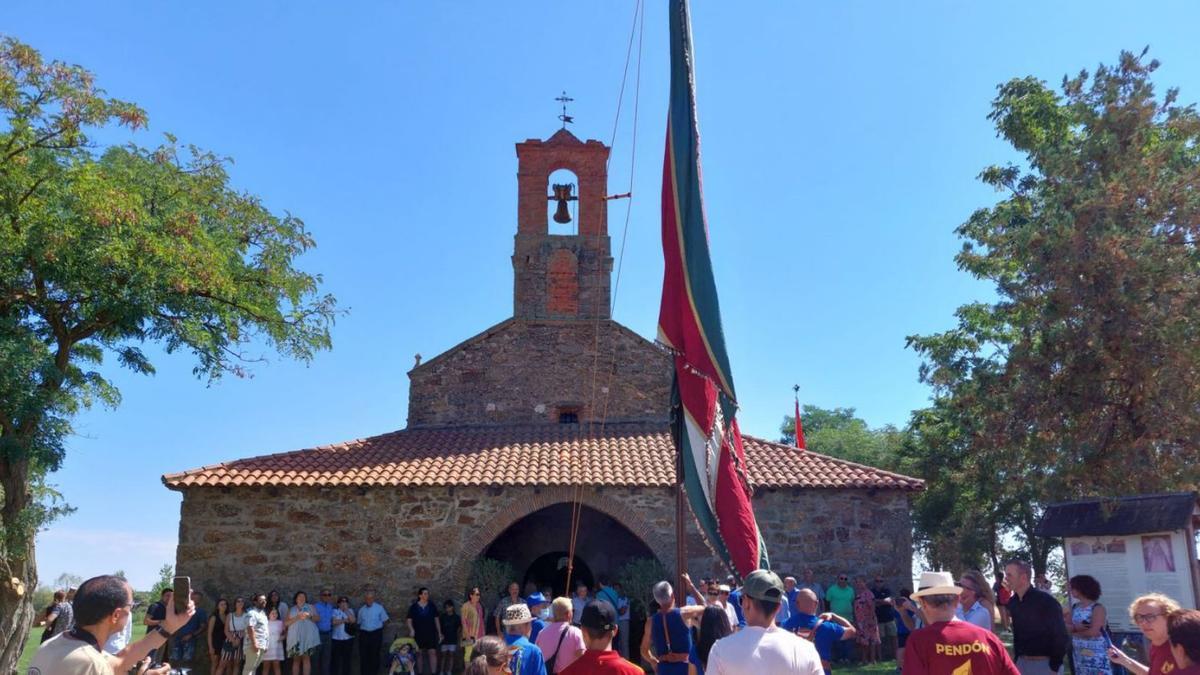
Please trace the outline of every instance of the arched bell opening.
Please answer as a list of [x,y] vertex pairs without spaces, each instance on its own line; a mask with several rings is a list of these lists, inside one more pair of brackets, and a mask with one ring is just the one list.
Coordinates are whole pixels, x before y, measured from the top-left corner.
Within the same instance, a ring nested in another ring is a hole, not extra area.
[[575,173],[568,169],[557,169],[549,174],[547,184],[548,214],[547,213],[548,233],[552,235],[576,235],[579,231],[580,202],[579,197],[579,181]]

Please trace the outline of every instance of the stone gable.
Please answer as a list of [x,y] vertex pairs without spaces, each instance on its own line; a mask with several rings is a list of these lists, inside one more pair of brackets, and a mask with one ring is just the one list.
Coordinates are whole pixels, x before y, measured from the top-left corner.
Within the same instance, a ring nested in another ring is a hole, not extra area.
[[558,423],[562,414],[573,412],[579,421],[665,421],[668,417],[671,376],[669,355],[651,342],[612,320],[576,321],[541,321],[507,320],[410,371],[409,427],[502,424]]

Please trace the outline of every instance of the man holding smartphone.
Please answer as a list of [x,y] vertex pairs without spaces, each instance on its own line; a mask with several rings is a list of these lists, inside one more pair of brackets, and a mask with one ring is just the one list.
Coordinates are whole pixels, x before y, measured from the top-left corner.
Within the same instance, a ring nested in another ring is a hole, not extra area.
[[[110,675],[127,672],[147,662],[149,653],[164,646],[169,638],[192,617],[194,609],[189,600],[185,613],[176,613],[172,603],[166,604],[164,618],[140,640],[127,646],[114,656],[100,650],[112,633],[122,630],[130,619],[134,603],[132,589],[124,579],[109,574],[86,580],[79,588],[73,604],[76,628],[43,643],[32,660],[28,672],[32,675]],[[163,664],[159,667],[144,671],[143,675],[167,675],[171,665]]]
[[[160,600],[154,603],[148,608],[143,622],[147,627],[147,635],[161,624],[165,618],[166,614],[166,606],[173,602],[173,590],[170,588],[163,588],[160,593]],[[168,649],[166,644],[159,650],[155,654],[153,660],[157,662],[166,661]]]

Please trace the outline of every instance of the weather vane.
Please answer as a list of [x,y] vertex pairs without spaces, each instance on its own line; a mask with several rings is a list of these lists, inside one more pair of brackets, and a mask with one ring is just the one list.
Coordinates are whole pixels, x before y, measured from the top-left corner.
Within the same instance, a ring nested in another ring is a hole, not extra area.
[[564,89],[560,97],[557,97],[555,100],[562,103],[562,113],[557,117],[562,121],[564,130],[567,124],[574,121],[572,116],[567,115],[567,103],[574,101],[574,98],[568,97]]

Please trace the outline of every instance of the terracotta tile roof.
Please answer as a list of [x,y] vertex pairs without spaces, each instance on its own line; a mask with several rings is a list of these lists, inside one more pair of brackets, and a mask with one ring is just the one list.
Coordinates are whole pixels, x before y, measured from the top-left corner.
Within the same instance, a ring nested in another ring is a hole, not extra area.
[[[598,425],[589,432],[587,424],[433,428],[412,429],[316,448],[231,461],[163,476],[164,485],[173,489],[207,486],[332,486],[557,485],[668,486],[674,483],[673,449],[669,430],[663,423],[610,423],[601,431]],[[752,484],[765,487],[923,489],[920,480],[751,437],[744,437]]]

